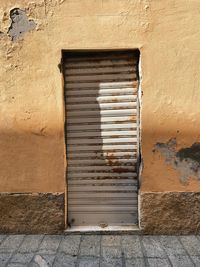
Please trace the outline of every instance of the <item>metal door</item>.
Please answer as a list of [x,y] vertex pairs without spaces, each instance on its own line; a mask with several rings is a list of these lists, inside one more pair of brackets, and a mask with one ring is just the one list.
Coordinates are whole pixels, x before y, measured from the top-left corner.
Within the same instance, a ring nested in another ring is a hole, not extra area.
[[64,59],[65,96],[66,110],[66,130],[67,168],[68,200],[68,221],[70,225],[98,225],[102,226],[113,225],[126,225],[137,224],[138,203],[137,196],[138,137],[138,53],[133,51],[129,52],[92,52],[66,53]]

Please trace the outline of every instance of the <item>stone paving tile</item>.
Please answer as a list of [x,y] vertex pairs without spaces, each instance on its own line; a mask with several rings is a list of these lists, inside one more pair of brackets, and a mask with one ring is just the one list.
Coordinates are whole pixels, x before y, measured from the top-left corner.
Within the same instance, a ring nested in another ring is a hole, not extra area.
[[171,264],[172,262],[173,267],[195,267],[195,266],[192,262],[188,256],[178,255],[177,256],[173,256],[170,258]]
[[0,267],[4,267],[10,258],[11,257],[11,253],[0,253]]
[[191,255],[200,255],[200,243],[199,239],[195,236],[180,236],[179,238],[182,243],[184,247],[188,252]]
[[20,253],[24,253],[28,252],[28,253],[32,252],[36,252],[37,251],[40,244],[44,236],[42,235],[26,235],[21,245],[18,250]]
[[124,267],[124,265],[122,259],[101,259],[100,262],[100,267]]
[[70,255],[75,255],[75,256],[77,255],[79,250],[80,240],[81,236],[79,235],[66,235],[68,236],[64,236],[64,238],[62,240],[58,250],[59,252],[63,252]]
[[38,250],[38,254],[55,254],[62,239],[62,236],[60,235],[48,235],[46,236],[45,236],[40,245]]
[[0,235],[0,245],[1,243],[7,236],[5,235]]
[[95,257],[84,257],[80,259],[79,258],[78,265],[76,266],[81,267],[99,267],[100,261],[100,259]]
[[122,256],[122,252],[121,247],[102,247],[102,257],[105,259],[114,259],[121,258]]
[[49,267],[52,267],[55,259],[56,255],[41,255],[41,256],[46,262]]
[[33,259],[33,260],[29,266],[30,267],[44,267],[42,266],[46,267],[49,266],[47,267],[51,267],[53,266],[54,258],[55,260],[55,255],[42,255],[36,254]]
[[11,263],[6,266],[7,267],[24,267],[26,265],[19,263]]
[[0,248],[0,253],[3,252],[3,253],[7,253],[12,252],[17,249],[23,240],[24,239],[24,235],[10,235],[1,243]]
[[191,258],[194,264],[198,267],[200,266],[200,256],[191,256]]
[[162,247],[161,246],[160,242],[155,237],[149,236],[146,236],[142,237],[142,243],[144,248],[144,252],[146,256],[146,257],[151,258],[165,258],[166,256],[166,255]]
[[126,259],[134,258],[139,258],[143,257],[143,255],[140,240],[138,236],[131,236],[126,235],[128,236],[122,236],[122,249],[124,253]]
[[171,267],[171,265],[167,259],[161,258],[163,259],[159,258],[149,258],[148,261],[149,266],[152,267]]
[[101,236],[99,235],[93,235],[91,236],[82,236],[81,242],[80,245],[80,249],[79,253],[82,257],[83,255],[90,256],[94,256],[99,257],[100,255],[100,248]]
[[13,255],[10,260],[11,263],[17,263],[26,264],[30,263],[34,256],[34,253],[17,253]]
[[108,236],[104,235],[106,236],[102,236],[102,246],[120,246],[121,244],[121,236],[119,235],[106,235]]
[[165,251],[169,258],[172,256],[181,255],[185,255],[186,253],[185,249],[184,248],[176,236],[161,236],[157,238],[161,239],[160,240],[160,242]]
[[125,266],[128,267],[145,267],[145,263],[143,258],[133,258],[135,259],[130,259],[126,260],[126,262]]
[[67,255],[64,253],[59,253],[56,257],[55,261],[53,265],[53,267],[74,267],[76,266],[77,258],[77,257],[69,255]]
[[25,267],[42,267],[40,266],[36,263],[34,262],[30,262],[32,263],[28,266]]
[[0,267],[98,267],[163,267],[200,267],[200,239],[196,236],[148,236],[126,235],[119,236],[115,235],[87,235],[69,235],[65,236],[49,235],[44,236],[42,235],[0,235]]

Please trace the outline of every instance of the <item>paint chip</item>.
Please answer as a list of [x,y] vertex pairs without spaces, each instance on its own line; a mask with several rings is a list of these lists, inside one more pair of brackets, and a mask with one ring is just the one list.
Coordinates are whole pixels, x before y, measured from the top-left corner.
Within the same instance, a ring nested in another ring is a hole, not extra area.
[[12,40],[13,41],[15,41],[21,37],[23,37],[24,33],[28,32],[36,28],[36,24],[33,20],[29,20],[24,10],[17,8],[15,8],[10,11],[11,24],[9,28],[8,33]]
[[177,144],[175,138],[171,138],[167,143],[157,143],[154,147],[153,153],[154,152],[160,152],[165,158],[166,163],[172,165],[174,169],[177,169],[180,173],[181,174],[180,179],[182,183],[186,183],[189,178],[190,177],[194,177],[200,180],[200,144],[199,142],[195,142],[191,147],[183,148],[177,151],[176,148]]

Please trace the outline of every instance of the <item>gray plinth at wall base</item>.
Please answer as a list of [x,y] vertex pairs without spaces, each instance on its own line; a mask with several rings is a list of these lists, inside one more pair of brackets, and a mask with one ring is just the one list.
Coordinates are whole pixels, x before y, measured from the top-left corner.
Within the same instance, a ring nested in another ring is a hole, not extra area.
[[64,193],[15,193],[17,194],[9,193],[0,193],[0,233],[30,233],[34,234],[39,233],[58,233],[64,230]]
[[157,192],[142,192],[140,196],[140,226],[143,233],[150,234],[195,234],[200,233],[200,192],[167,192],[163,193]]

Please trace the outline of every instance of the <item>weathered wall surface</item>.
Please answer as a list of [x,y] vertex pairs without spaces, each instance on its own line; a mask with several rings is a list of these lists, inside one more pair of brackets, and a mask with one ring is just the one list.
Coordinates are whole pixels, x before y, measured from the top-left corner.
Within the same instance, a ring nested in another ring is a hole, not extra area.
[[[200,142],[200,111],[199,107],[200,99],[199,89],[200,83],[199,69],[200,63],[200,27],[200,5],[198,0],[167,1],[143,0],[42,0],[36,1],[20,0],[2,0],[0,10],[0,152],[0,192],[42,193],[63,193],[65,189],[65,167],[62,77],[58,67],[61,59],[61,49],[100,49],[139,48],[141,52],[142,72],[142,90],[141,129],[143,168],[141,179],[141,189],[143,196],[141,200],[141,206],[145,210],[147,201],[143,201],[146,194],[164,192],[200,192],[199,171],[191,171],[191,166],[197,168],[199,156],[188,160],[188,153],[184,154],[177,167],[173,160],[168,160],[166,150],[162,153],[164,144],[169,144],[169,140],[176,140],[175,153]],[[143,225],[152,224],[148,216],[144,216]],[[188,175],[183,179],[182,168],[186,169]]]
[[200,192],[168,192],[156,193],[148,192],[144,193],[142,192],[140,197],[141,199],[141,207],[140,211],[141,213],[140,226],[144,234],[198,234],[200,231],[200,204]]
[[0,226],[1,232],[6,233],[57,233],[62,232],[65,226],[64,211],[64,194],[58,193],[29,193],[17,194],[2,193],[0,196]]

